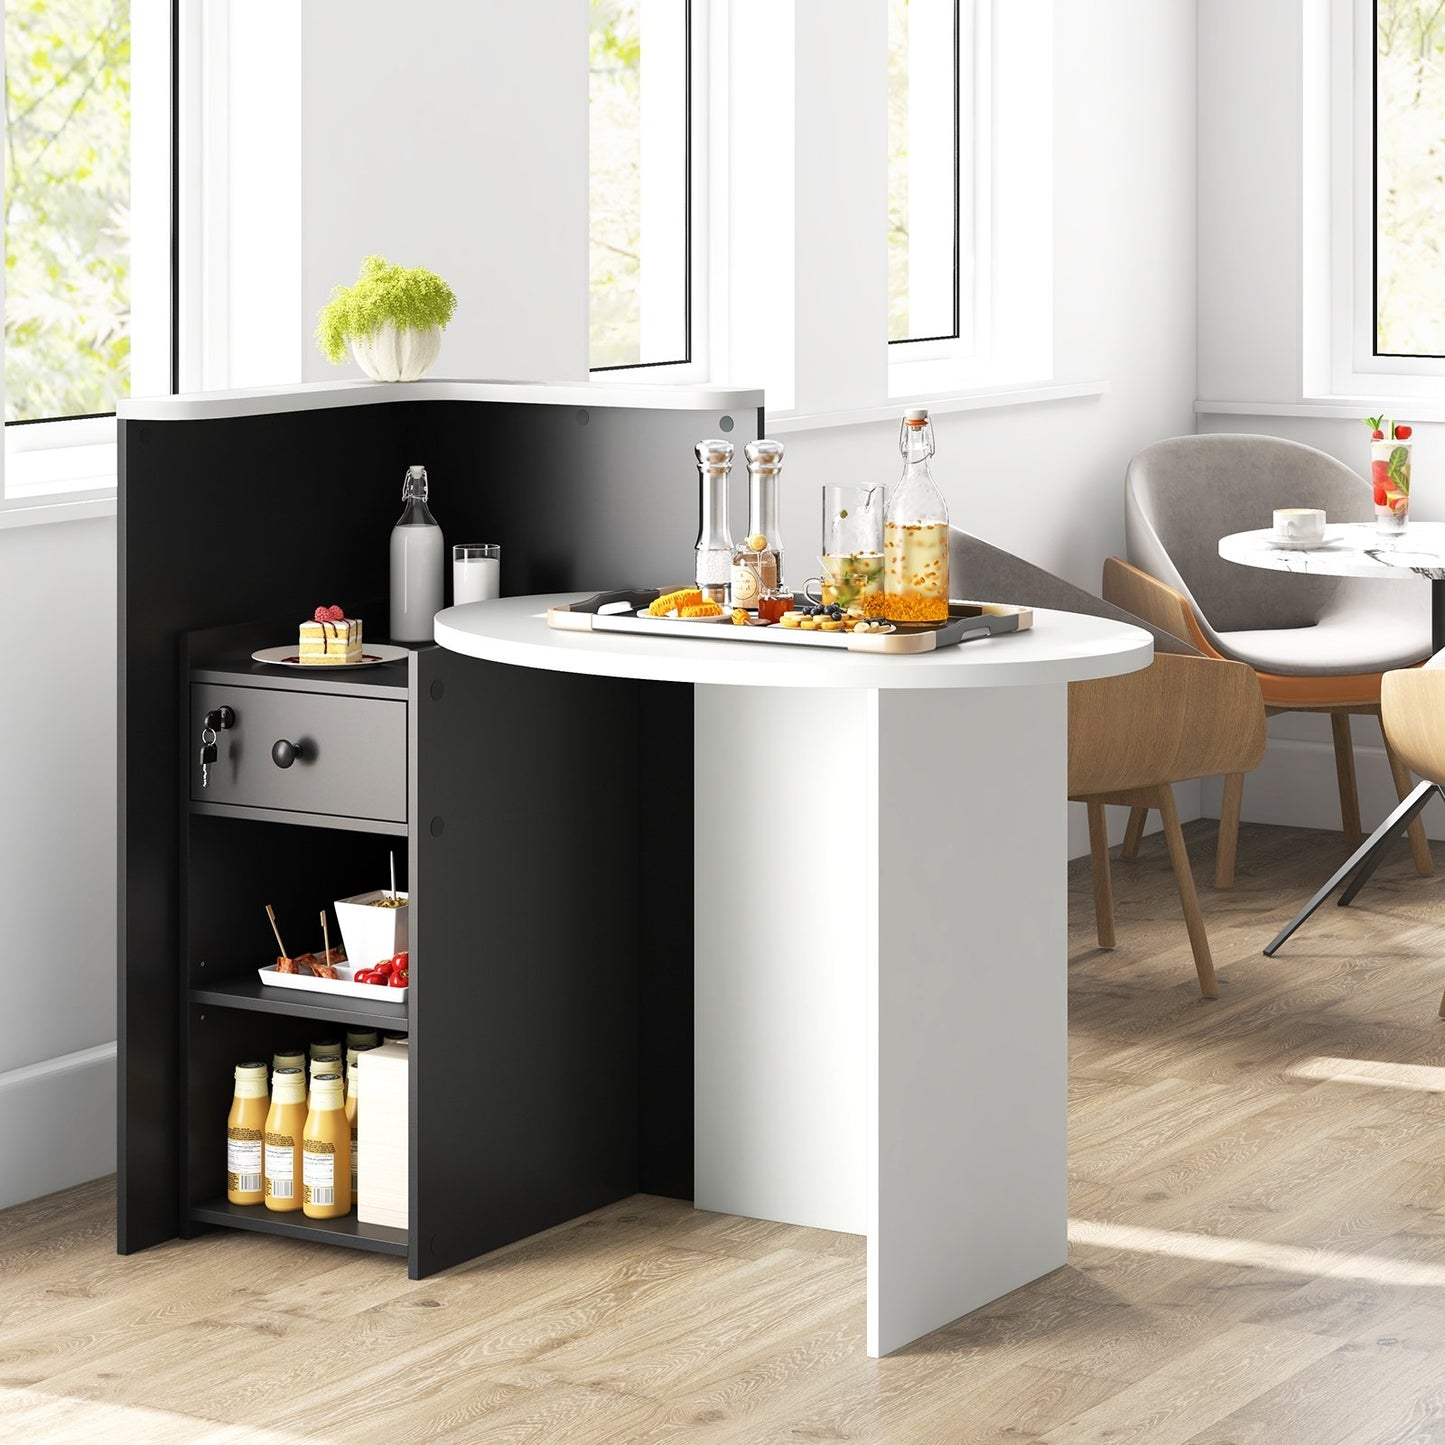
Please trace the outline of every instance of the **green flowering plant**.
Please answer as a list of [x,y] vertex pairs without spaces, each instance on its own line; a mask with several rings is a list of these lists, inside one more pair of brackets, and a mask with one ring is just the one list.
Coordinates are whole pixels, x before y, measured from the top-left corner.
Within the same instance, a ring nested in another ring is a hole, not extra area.
[[445,328],[456,310],[456,297],[449,285],[436,274],[421,268],[408,268],[390,263],[379,255],[366,256],[355,285],[335,287],[328,301],[320,311],[315,335],[319,347],[334,365],[346,360],[346,344],[350,338],[374,336],[387,322],[399,329]]

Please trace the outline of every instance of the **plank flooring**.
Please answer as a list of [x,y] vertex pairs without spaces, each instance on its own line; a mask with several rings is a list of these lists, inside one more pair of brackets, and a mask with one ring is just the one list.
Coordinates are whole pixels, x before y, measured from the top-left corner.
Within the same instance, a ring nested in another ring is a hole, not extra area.
[[1445,848],[1434,879],[1418,879],[1402,849],[1351,909],[1326,908],[1272,961],[1258,950],[1342,856],[1340,836],[1246,825],[1233,892],[1212,890],[1212,827],[1186,828],[1219,973],[1221,1000],[1201,1001],[1162,843],[1147,839],[1137,861],[1114,863],[1119,947],[1095,948],[1087,860],[1071,871],[1071,1237],[1069,1265],[881,1362],[865,1358],[862,1239],[694,1211],[642,1195],[433,1279],[412,1284],[394,1260],[225,1230],[123,1259],[113,1253],[113,1182],[101,1181],[0,1214],[0,1442],[409,1442],[739,1442],[1041,1442],[1064,1445],[1445,1445],[1445,1024],[1435,1014],[1445,975]]

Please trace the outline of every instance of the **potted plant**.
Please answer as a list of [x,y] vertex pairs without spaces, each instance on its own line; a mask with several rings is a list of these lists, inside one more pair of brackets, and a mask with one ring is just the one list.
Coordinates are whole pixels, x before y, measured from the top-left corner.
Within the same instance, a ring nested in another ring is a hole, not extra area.
[[359,367],[371,378],[380,381],[409,381],[418,379],[432,366],[440,350],[441,332],[455,314],[456,296],[444,280],[430,271],[391,264],[383,257],[372,255],[365,258],[356,284],[336,287],[319,314],[316,336],[319,347],[335,365],[345,361],[348,346]]

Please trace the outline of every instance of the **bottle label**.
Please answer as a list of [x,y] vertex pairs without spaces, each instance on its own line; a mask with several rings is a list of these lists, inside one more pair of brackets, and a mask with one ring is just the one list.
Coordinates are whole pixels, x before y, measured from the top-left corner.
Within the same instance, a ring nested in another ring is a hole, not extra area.
[[261,1131],[254,1129],[227,1127],[227,1152],[228,1192],[260,1192],[263,1186],[262,1172],[263,1148]]
[[731,570],[731,601],[734,606],[749,608],[755,607],[760,593],[760,581],[758,572],[749,566],[734,566]]
[[278,1200],[290,1200],[295,1198],[294,1159],[295,1141],[294,1136],[268,1132],[265,1137],[265,1188],[267,1197]]
[[351,1187],[353,1202],[356,1198],[358,1190],[358,1168],[357,1127],[354,1123],[350,1128],[351,1146],[351,1154],[350,1171]]
[[329,1142],[311,1139],[303,1139],[303,1203],[315,1206],[335,1205],[335,1146]]

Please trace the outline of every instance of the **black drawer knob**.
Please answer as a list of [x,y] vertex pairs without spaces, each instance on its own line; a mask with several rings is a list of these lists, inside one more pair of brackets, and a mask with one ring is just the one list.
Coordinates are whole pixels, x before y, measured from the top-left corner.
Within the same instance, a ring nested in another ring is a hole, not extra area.
[[275,742],[271,750],[272,759],[276,766],[283,769],[289,768],[292,764],[303,756],[302,744],[280,739]]

